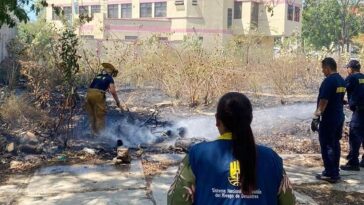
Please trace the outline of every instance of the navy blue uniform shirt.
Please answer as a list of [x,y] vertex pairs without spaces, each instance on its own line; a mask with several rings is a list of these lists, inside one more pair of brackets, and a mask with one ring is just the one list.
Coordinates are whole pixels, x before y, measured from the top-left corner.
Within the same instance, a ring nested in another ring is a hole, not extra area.
[[111,75],[107,74],[98,74],[94,79],[89,88],[97,89],[105,91],[109,88],[110,84],[114,84],[114,81]]
[[346,81],[346,87],[348,95],[349,103],[350,106],[364,106],[364,74],[360,73],[356,73],[347,77],[345,81]]
[[329,101],[325,110],[322,114],[322,119],[321,124],[323,125],[327,123],[332,123],[336,125],[343,122],[344,120],[343,105],[343,101],[346,90],[345,84],[345,80],[337,73],[333,73],[325,78],[320,87],[318,99],[317,104],[319,104],[319,100],[324,99]]
[[360,73],[356,73],[349,76],[345,79],[348,96],[349,104],[351,110],[354,111],[353,114],[351,122],[351,126],[356,127],[364,127],[364,110],[360,110],[360,112],[357,108],[357,106],[363,107],[359,109],[363,109],[364,105],[364,74]]

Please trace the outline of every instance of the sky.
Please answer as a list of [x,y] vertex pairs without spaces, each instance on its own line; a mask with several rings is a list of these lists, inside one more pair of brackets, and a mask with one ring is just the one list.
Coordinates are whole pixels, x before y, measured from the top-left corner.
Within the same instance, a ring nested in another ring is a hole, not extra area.
[[28,14],[30,21],[32,21],[37,20],[35,19],[37,18],[35,13],[33,10],[32,12],[30,8],[31,6],[34,2],[34,0],[30,0],[30,1],[29,5],[25,6],[27,7],[25,8]]
[[29,12],[29,17],[30,21],[35,21],[37,18],[35,14],[35,12]]

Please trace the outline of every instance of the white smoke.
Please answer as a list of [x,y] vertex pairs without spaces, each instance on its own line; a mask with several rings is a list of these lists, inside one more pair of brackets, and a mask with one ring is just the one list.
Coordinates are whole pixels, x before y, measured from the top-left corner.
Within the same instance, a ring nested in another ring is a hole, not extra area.
[[[301,103],[303,104],[283,105],[279,106],[270,108],[256,110],[253,114],[253,121],[252,126],[253,132],[257,134],[268,135],[275,131],[284,132],[298,123],[311,119],[316,108],[316,103]],[[307,130],[309,125],[307,123]]]
[[144,122],[137,120],[129,121],[128,118],[122,118],[120,119],[108,124],[107,128],[103,131],[102,135],[110,138],[115,142],[120,139],[122,140],[125,146],[130,147],[136,147],[144,144],[146,145],[155,143],[161,136],[161,134],[164,128],[160,128],[152,131],[150,127],[144,125]]
[[[185,133],[184,137],[189,138],[203,138],[209,140],[213,140],[217,138],[219,134],[215,124],[215,119],[214,115],[201,115],[180,119],[176,119],[172,126],[163,127],[155,129],[145,126],[143,122],[135,120],[130,122],[127,118],[120,119],[108,124],[108,127],[103,134],[104,135],[114,141],[121,139],[127,147],[136,147],[143,144],[148,145],[163,142],[170,144],[174,144],[179,128],[185,128],[186,133]],[[280,106],[255,110],[253,114],[253,121],[252,125],[253,131],[256,134],[268,135],[275,131],[279,132],[283,132],[298,123],[311,119],[313,113],[315,109],[315,103],[311,103],[309,104],[299,104]],[[169,131],[169,135],[165,135]]]
[[[303,104],[285,105],[269,108],[258,109],[254,111],[253,116],[252,128],[254,133],[257,134],[268,135],[275,131],[283,132],[291,127],[297,123],[299,123],[311,119],[312,115],[315,110],[315,103],[310,103],[308,104]],[[202,116],[192,117],[180,120],[175,124],[175,127],[182,127],[186,128],[186,137],[191,138],[204,138],[208,140],[213,140],[217,138],[219,134],[217,129],[215,125],[216,124],[214,116],[212,112],[210,116]]]
[[217,127],[215,126],[216,122],[215,121],[215,117],[211,116],[197,116],[193,117],[184,119],[181,120],[176,123],[175,127],[182,127],[186,129],[186,133],[185,137],[190,138],[203,138],[208,140],[212,140],[216,139],[219,135],[219,133]]

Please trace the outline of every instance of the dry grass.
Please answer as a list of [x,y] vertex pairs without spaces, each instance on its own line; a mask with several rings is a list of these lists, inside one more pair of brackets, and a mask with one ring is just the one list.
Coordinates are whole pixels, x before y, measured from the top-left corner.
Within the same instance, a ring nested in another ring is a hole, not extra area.
[[311,59],[307,59],[303,56],[298,55],[296,56],[283,56],[274,60],[268,65],[262,65],[266,67],[262,68],[269,76],[267,76],[270,82],[273,87],[275,94],[287,95],[298,94],[309,94],[316,90],[318,87],[322,78],[321,68],[319,68],[320,64],[317,60]]
[[34,126],[41,126],[47,123],[47,118],[46,114],[33,106],[32,105],[27,96],[24,95],[20,96],[10,95],[0,107],[0,116],[3,121],[8,124],[9,127],[14,128],[30,128]]
[[222,50],[215,50],[211,52],[205,52],[199,49],[185,48],[183,49],[161,44],[156,48],[143,48],[141,53],[132,59],[133,64],[125,63],[123,75],[120,80],[128,79],[127,75],[135,76],[129,84],[146,85],[151,84],[160,88],[170,95],[187,103],[192,106],[203,104],[209,104],[224,93],[230,91],[250,91],[255,93],[266,92],[279,95],[308,94],[316,90],[322,78],[320,69],[318,69],[318,61],[312,60],[308,60],[302,56],[283,56],[276,59],[268,58],[263,61],[256,62],[252,61],[248,64],[235,57],[233,54]]
[[54,90],[59,86],[62,85],[62,75],[60,71],[54,67],[49,67],[35,62],[31,60],[20,60],[21,66],[21,74],[28,80],[27,84],[36,99],[41,105],[45,105],[49,100],[50,93]]
[[[180,102],[193,106],[204,104],[209,104],[224,93],[230,91],[247,91],[255,93],[270,93],[281,96],[299,94],[310,94],[316,91],[322,78],[318,59],[307,59],[304,55],[294,54],[288,54],[274,59],[270,51],[265,50],[258,46],[250,46],[249,53],[255,55],[248,61],[244,60],[245,47],[237,51],[237,48],[214,49],[207,52],[201,49],[198,45],[185,43],[179,46],[151,40],[137,42],[133,44],[123,44],[119,42],[112,42],[113,47],[108,41],[103,45],[101,55],[92,54],[89,50],[84,52],[84,56],[81,60],[81,69],[96,71],[100,62],[108,61],[117,66],[121,72],[116,83],[137,86],[153,86],[161,89],[170,96],[180,100]],[[261,56],[255,60],[254,56]]]
[[178,99],[181,99],[192,106],[196,106],[200,104],[209,104],[212,99],[233,88],[234,87],[238,88],[245,77],[243,72],[239,68],[235,67],[228,57],[218,53],[210,54],[200,50],[194,50],[182,51],[165,46],[163,46],[158,52],[146,54],[146,58],[138,58],[141,65],[146,69],[141,71],[146,73],[139,76],[148,76],[148,81],[152,82],[163,90],[168,94]]
[[[240,41],[225,48],[217,48],[207,51],[202,50],[199,43],[186,41],[180,45],[173,45],[152,39],[127,44],[122,41],[105,41],[96,47],[91,43],[83,49],[83,57],[80,61],[83,79],[85,83],[89,83],[94,75],[99,71],[100,62],[110,62],[118,67],[120,74],[117,80],[117,84],[130,85],[138,87],[150,86],[161,89],[170,96],[176,98],[179,102],[193,106],[214,102],[222,94],[229,91],[239,91],[253,93],[267,93],[277,96],[309,95],[316,94],[323,77],[320,66],[321,56],[309,56],[299,52],[283,52],[278,56],[273,56],[273,52],[259,44],[259,39],[252,39],[255,41]],[[337,56],[339,67],[347,60],[347,56]]]
[[[188,38],[180,44],[176,45],[172,43],[160,42],[157,36],[131,43],[118,39],[101,41],[80,39],[80,49],[77,54],[83,57],[79,60],[80,68],[78,75],[78,85],[87,86],[99,71],[101,62],[109,62],[116,66],[120,72],[116,84],[130,85],[138,87],[149,86],[161,89],[170,96],[176,98],[180,102],[193,106],[214,102],[216,98],[229,91],[242,91],[256,93],[269,93],[278,96],[297,95],[317,93],[319,84],[323,78],[320,67],[320,58],[328,54],[324,51],[303,54],[297,50],[297,37],[282,43],[281,55],[273,56],[273,50],[267,46],[271,41],[257,32],[252,34],[237,36],[228,43],[225,48],[214,48],[204,52],[201,46],[201,42],[193,37]],[[57,36],[53,30],[44,25],[40,24],[41,36],[37,36],[38,43],[25,46],[27,55],[33,65],[23,65],[23,74],[28,77],[31,88],[37,97],[44,96],[52,89],[61,84],[60,79],[60,72],[55,68],[56,63],[52,56],[52,44],[57,41]],[[337,57],[346,63],[348,56]],[[44,50],[43,55],[33,51]],[[364,60],[364,50],[360,57]],[[343,64],[339,60],[339,66]]]

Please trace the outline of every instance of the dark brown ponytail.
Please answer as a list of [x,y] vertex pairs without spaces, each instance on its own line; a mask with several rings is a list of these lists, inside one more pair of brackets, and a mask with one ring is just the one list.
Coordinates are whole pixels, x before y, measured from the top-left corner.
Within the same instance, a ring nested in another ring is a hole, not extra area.
[[251,123],[253,118],[252,113],[252,106],[249,100],[245,95],[235,92],[224,94],[220,100],[218,104],[217,111],[217,117],[223,124],[227,131],[232,132],[233,150],[233,156],[239,161],[240,167],[240,186],[244,194],[251,194],[256,188],[257,179],[256,172],[256,161],[257,156],[256,151],[256,146],[253,133],[251,127]]

